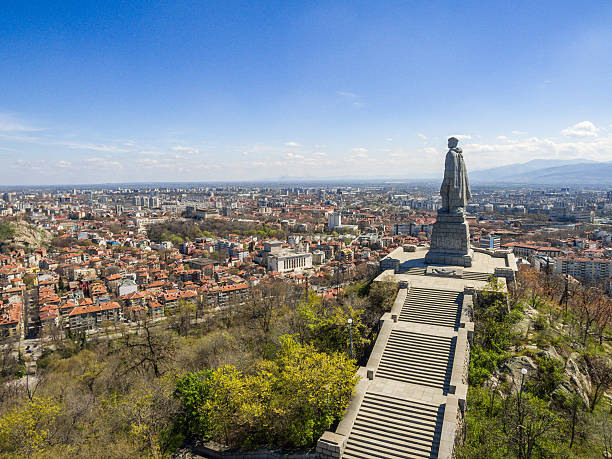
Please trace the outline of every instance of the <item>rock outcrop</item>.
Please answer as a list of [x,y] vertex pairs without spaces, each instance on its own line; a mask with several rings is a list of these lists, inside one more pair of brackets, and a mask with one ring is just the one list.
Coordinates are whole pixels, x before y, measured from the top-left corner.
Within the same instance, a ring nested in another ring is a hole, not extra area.
[[11,249],[34,249],[46,244],[52,239],[51,234],[47,231],[39,228],[29,223],[22,221],[8,222],[14,232],[11,238],[0,241],[0,247],[3,251],[5,247]]

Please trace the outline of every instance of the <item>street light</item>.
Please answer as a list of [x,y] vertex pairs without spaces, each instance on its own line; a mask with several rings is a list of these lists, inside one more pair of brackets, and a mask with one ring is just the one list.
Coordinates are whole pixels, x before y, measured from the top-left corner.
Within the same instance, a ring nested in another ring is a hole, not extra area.
[[525,368],[522,368],[521,371],[522,376],[520,389],[519,392],[519,397],[517,406],[518,410],[518,417],[519,439],[519,444],[522,445],[523,441],[523,428],[524,430],[523,421],[523,414],[521,410],[521,403],[522,393],[524,382],[525,377],[529,371]]
[[521,371],[522,376],[520,389],[519,391],[519,395],[518,406],[520,412],[520,408],[522,392],[524,384],[525,376],[527,375],[528,371],[526,368],[522,368]]
[[522,368],[521,371],[522,376],[520,389],[519,391],[518,408],[517,406],[518,410],[519,418],[521,415],[521,403],[522,393],[524,382],[525,377],[528,372],[527,368]]
[[352,322],[353,322],[352,318],[348,318],[347,321],[349,326],[350,340],[350,344],[351,358],[354,359],[353,341],[352,336]]

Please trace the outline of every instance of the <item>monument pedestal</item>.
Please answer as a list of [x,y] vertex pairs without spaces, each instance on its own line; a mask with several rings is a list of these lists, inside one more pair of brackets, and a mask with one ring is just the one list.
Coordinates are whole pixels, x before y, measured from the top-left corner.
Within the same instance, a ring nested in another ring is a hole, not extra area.
[[470,246],[470,242],[469,227],[463,212],[454,213],[438,212],[437,219],[433,226],[430,249],[425,258],[426,264],[438,264],[468,267],[472,266],[473,251]]

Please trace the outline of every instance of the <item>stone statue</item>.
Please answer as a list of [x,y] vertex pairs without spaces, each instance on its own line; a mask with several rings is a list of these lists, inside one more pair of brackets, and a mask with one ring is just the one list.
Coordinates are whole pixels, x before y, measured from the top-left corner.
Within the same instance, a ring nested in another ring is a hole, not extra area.
[[471,192],[466,169],[462,154],[462,149],[458,147],[458,139],[454,137],[448,138],[448,146],[449,150],[446,156],[444,178],[441,186],[442,206],[441,212],[448,213],[464,213],[467,203],[471,197]]
[[458,139],[451,137],[448,141],[449,150],[446,156],[444,177],[440,191],[442,198],[442,207],[438,212],[437,217],[432,229],[430,248],[425,258],[425,263],[452,266],[471,267],[474,252],[470,245],[470,237],[469,226],[465,216],[465,209],[468,202],[471,197],[471,193],[466,170],[461,150],[458,146]]

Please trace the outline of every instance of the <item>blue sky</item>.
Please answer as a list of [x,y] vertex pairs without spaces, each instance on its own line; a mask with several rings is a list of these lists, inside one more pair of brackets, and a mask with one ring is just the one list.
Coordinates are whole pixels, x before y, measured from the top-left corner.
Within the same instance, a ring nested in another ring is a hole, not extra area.
[[87,2],[5,1],[0,18],[0,179],[2,185],[144,181],[248,180],[292,176],[322,178],[331,176],[413,178],[441,176],[446,137],[459,134],[469,169],[478,169],[538,158],[582,158],[611,161],[612,153],[612,1],[467,2],[247,1]]

